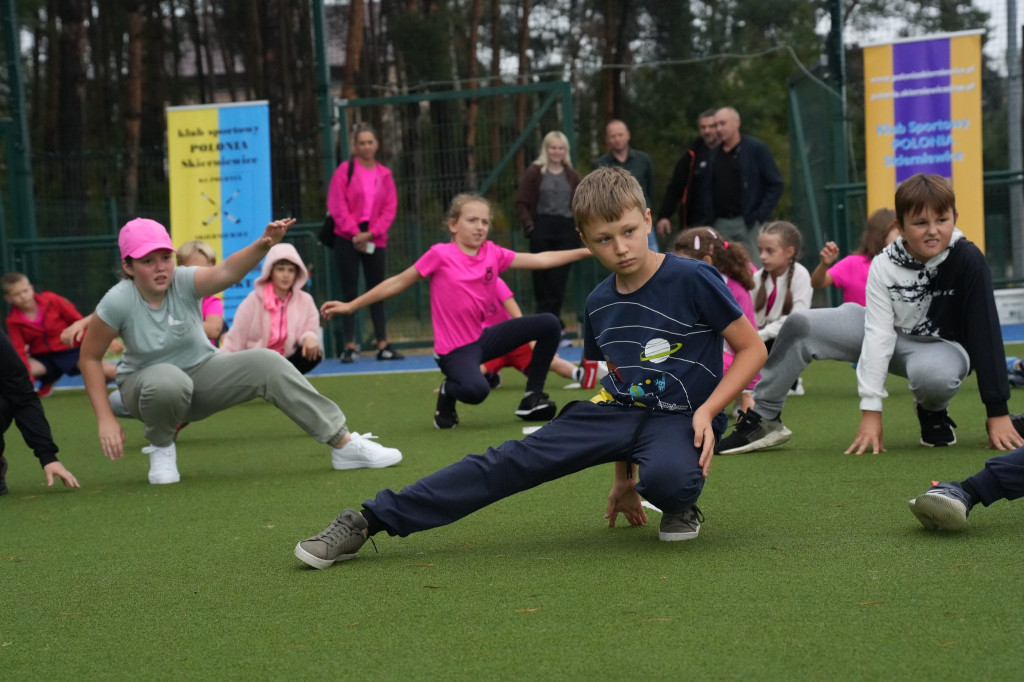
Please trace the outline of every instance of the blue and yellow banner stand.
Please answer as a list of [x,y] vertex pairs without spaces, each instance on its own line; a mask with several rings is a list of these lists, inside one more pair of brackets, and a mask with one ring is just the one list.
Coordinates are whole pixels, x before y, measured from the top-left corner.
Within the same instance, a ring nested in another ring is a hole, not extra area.
[[982,59],[981,30],[912,38],[864,48],[866,168],[869,213],[879,208],[892,207],[897,184],[917,173],[934,173],[950,179],[955,193],[959,218],[957,225],[979,248],[984,249],[983,163],[982,153],[981,101]]
[[[170,235],[176,246],[191,240],[200,240],[212,245],[220,260],[259,238],[272,217],[271,164],[269,136],[269,112],[267,101],[175,107],[167,107],[170,190]],[[253,283],[259,273],[257,268],[239,283],[224,292],[225,317],[229,324],[238,305],[252,289]]]

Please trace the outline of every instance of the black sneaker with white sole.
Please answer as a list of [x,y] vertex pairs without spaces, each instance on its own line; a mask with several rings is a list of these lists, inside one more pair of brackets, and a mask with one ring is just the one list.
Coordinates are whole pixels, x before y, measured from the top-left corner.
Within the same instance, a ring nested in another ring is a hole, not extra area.
[[377,353],[377,361],[384,361],[403,360],[405,356],[395,349],[388,343],[384,348],[379,349]]
[[446,382],[442,382],[438,395],[437,404],[434,419],[434,424],[437,429],[450,429],[455,427],[458,423],[458,416],[456,410],[456,399],[446,394]]
[[927,411],[916,404],[916,409],[921,431],[921,444],[930,447],[943,447],[952,445],[956,443],[956,437],[953,429],[957,426],[948,415],[945,409],[938,411]]
[[736,454],[750,452],[770,447],[784,443],[790,439],[792,432],[782,424],[780,420],[763,418],[751,408],[745,412],[741,412],[738,421],[730,434],[726,436],[717,444],[716,453],[721,454]]
[[530,421],[549,421],[556,415],[557,407],[555,403],[551,401],[546,393],[540,392],[535,392],[524,396],[515,412],[516,415],[525,420]]
[[1018,434],[1022,437],[1024,437],[1024,412],[1019,414],[1011,414],[1010,416],[1011,422]]

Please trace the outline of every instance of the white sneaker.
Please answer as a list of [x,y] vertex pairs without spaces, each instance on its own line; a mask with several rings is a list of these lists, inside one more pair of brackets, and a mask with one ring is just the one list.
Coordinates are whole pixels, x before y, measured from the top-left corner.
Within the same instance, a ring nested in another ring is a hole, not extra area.
[[351,432],[349,441],[343,448],[332,448],[332,467],[337,470],[344,470],[360,468],[381,468],[394,465],[402,460],[402,454],[398,449],[386,447],[374,442],[369,439],[378,439],[373,433],[362,434]]
[[802,382],[802,378],[798,378],[795,387],[791,387],[787,392],[787,396],[805,396],[805,390]]
[[143,452],[150,455],[151,466],[148,476],[149,482],[155,485],[176,483],[180,481],[180,475],[176,465],[176,448],[174,443],[167,447],[161,447],[153,445],[143,448]]

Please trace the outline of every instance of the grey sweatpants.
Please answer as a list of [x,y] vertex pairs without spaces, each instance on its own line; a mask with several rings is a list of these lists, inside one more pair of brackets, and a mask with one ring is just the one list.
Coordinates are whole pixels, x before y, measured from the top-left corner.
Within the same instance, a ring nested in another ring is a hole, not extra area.
[[118,381],[121,399],[131,416],[143,422],[145,437],[154,445],[165,447],[173,442],[176,427],[183,422],[198,421],[227,408],[259,397],[276,406],[309,435],[320,443],[336,443],[347,432],[344,415],[335,403],[320,394],[290,362],[277,352],[267,349],[251,349],[234,353],[216,353],[198,365],[187,370],[168,364],[156,364],[130,374]]
[[[760,416],[773,419],[780,414],[785,403],[788,390],[812,360],[834,360],[858,362],[864,337],[865,308],[852,302],[834,308],[805,310],[790,314],[782,327],[754,390],[755,410]],[[958,391],[969,370],[969,357],[960,344],[935,337],[924,337],[899,334],[889,366],[889,373],[909,379],[909,387],[917,404],[924,410],[937,411],[945,409]]]
[[732,218],[716,218],[713,227],[725,241],[743,243],[748,252],[751,261],[756,267],[761,268],[758,240],[760,230],[757,225],[748,225],[742,216]]

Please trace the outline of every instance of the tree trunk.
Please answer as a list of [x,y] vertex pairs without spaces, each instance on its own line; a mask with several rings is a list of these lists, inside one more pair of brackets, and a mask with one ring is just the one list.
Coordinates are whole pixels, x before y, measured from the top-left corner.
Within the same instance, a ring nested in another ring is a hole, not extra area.
[[53,151],[57,148],[58,138],[60,106],[60,69],[61,57],[60,36],[57,19],[59,11],[59,5],[58,0],[49,0],[47,4],[47,33],[48,37],[46,52],[46,90],[44,114],[40,117],[44,120],[41,150]]
[[[501,35],[501,10],[499,0],[490,0],[491,24],[491,46],[490,85],[495,86],[500,83]],[[490,145],[490,166],[495,167],[501,159],[501,145],[500,138],[503,104],[501,98],[494,97],[490,98],[492,106]]]
[[188,7],[187,18],[193,50],[193,64],[196,70],[196,82],[198,90],[197,97],[199,102],[209,102],[203,55],[203,37],[200,22],[200,10],[197,4],[197,0],[188,0]]
[[[529,31],[529,20],[531,9],[530,0],[522,0],[522,8],[520,30],[518,72],[518,83],[524,86],[527,82],[527,76],[529,69],[528,52],[530,36]],[[516,130],[522,131],[526,122],[527,94],[522,93],[517,96],[515,126]],[[524,151],[521,147],[516,154],[517,180],[521,180],[526,164]]]
[[348,31],[348,37],[346,47],[346,58],[343,83],[342,96],[351,99],[357,98],[356,80],[361,70],[361,58],[364,42],[365,8],[363,0],[350,0]]
[[124,82],[125,104],[123,115],[125,159],[123,181],[123,200],[125,213],[130,216],[135,215],[138,201],[139,161],[139,153],[141,136],[143,59],[144,44],[143,33],[143,18],[138,0],[126,0],[125,7],[127,14],[127,71]]
[[60,65],[58,126],[58,149],[62,157],[62,186],[64,213],[63,219],[69,233],[74,234],[80,231],[83,218],[82,204],[86,198],[85,175],[82,171],[83,155],[83,142],[85,130],[84,109],[86,76],[85,69],[85,8],[82,0],[59,0],[59,15],[61,22],[59,43]]
[[[479,111],[479,102],[475,97],[467,100],[465,145],[466,149],[466,186],[472,188],[478,188],[476,151],[477,122]],[[483,5],[483,0],[473,0],[470,11],[470,24],[468,34],[468,42],[467,89],[474,90],[478,88],[477,76],[479,69],[477,53],[477,38],[481,20]]]
[[614,52],[615,38],[613,26],[614,22],[614,0],[604,0],[603,7],[602,50],[602,103],[600,110],[602,120],[598,122],[602,125],[615,116],[615,84],[616,74],[612,67],[614,60]]

